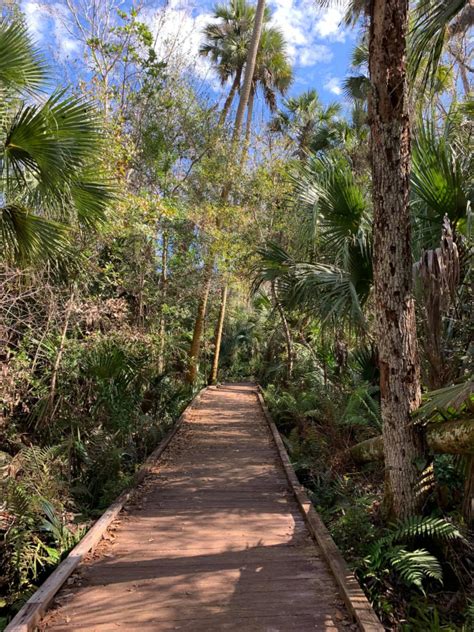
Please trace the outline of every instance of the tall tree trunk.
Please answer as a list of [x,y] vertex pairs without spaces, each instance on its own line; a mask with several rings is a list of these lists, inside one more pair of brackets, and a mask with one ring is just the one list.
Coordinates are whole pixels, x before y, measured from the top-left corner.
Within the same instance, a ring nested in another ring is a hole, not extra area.
[[252,121],[254,100],[255,94],[255,90],[256,89],[252,88],[249,98],[247,107],[247,111],[246,126],[244,144],[242,154],[242,163],[246,160],[250,144],[250,140]]
[[408,0],[372,0],[369,51],[369,65],[371,82],[370,113],[374,219],[374,270],[375,306],[380,369],[380,381],[386,478],[385,503],[388,513],[397,518],[404,518],[420,511],[424,498],[424,482],[420,468],[426,454],[422,433],[410,422],[411,414],[420,404],[420,386],[414,303],[412,295],[412,264],[409,207],[410,151],[410,125],[407,103],[406,68],[406,37],[408,18]]
[[220,309],[216,327],[214,353],[211,370],[209,378],[209,384],[217,384],[220,351],[222,336],[224,323],[226,310],[227,294],[228,291],[227,284],[224,284],[222,288]]
[[235,120],[233,136],[233,144],[239,140],[245,111],[249,100],[252,86],[257,54],[262,30],[265,5],[265,0],[258,0],[256,10],[253,29],[252,36],[247,56],[243,86],[241,92],[239,104]]
[[[244,114],[248,104],[252,86],[256,60],[263,23],[265,4],[265,0],[258,0],[251,40],[247,56],[245,70],[244,83],[240,95],[239,103],[234,123],[234,127],[232,139],[231,158],[235,160],[235,156],[238,142],[240,138]],[[229,179],[224,185],[221,195],[221,200],[223,204],[227,204],[231,189],[231,182]],[[219,351],[214,358],[216,364],[216,377],[218,371]],[[225,314],[225,304],[222,316],[222,328],[224,322]],[[188,381],[193,381],[190,366]],[[210,274],[209,276],[209,285],[210,283]]]
[[237,91],[240,86],[240,84],[242,73],[242,68],[239,68],[236,73],[234,80],[230,89],[219,118],[218,125],[223,125],[226,119],[231,107]]
[[214,258],[210,255],[205,265],[203,275],[203,284],[198,306],[194,328],[192,341],[188,357],[188,368],[186,376],[186,381],[193,386],[197,377],[199,365],[199,357],[205,317],[210,288],[212,277],[212,273],[214,265]]
[[275,306],[279,313],[282,324],[285,337],[286,346],[287,350],[287,381],[289,382],[291,379],[293,371],[293,347],[291,333],[289,328],[287,319],[280,301],[278,297],[275,285],[275,281],[272,281],[271,286],[272,295]]
[[164,310],[164,305],[166,301],[168,278],[168,246],[169,238],[168,233],[164,230],[162,237],[162,254],[161,287],[161,303],[159,327],[159,344],[158,367],[158,373],[163,375],[165,368],[165,363],[164,359],[165,351],[165,344],[166,322]]

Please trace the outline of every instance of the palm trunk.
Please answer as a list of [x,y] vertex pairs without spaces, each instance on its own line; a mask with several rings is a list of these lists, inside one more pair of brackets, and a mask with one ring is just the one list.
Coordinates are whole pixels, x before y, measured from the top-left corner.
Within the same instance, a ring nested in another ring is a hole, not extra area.
[[205,317],[210,288],[212,277],[212,272],[214,265],[214,259],[211,255],[205,265],[204,271],[203,284],[196,317],[194,328],[192,341],[188,357],[188,368],[186,376],[186,381],[193,386],[197,377],[199,365],[199,357]]
[[228,291],[227,284],[224,284],[222,288],[221,301],[220,310],[216,326],[215,337],[215,344],[214,353],[211,371],[209,378],[209,384],[216,384],[218,376],[219,360],[221,343],[226,310],[227,294]]
[[265,0],[258,0],[256,10],[253,30],[250,44],[247,56],[244,80],[238,108],[236,115],[232,142],[235,143],[239,140],[243,121],[244,113],[250,97],[257,55],[260,39],[263,23],[265,4]]
[[412,413],[420,404],[420,385],[414,303],[412,295],[412,274],[411,231],[409,213],[410,143],[410,125],[407,103],[406,70],[406,37],[408,18],[408,0],[373,0],[371,6],[371,19],[369,53],[369,65],[371,82],[370,109],[374,220],[374,270],[375,304],[380,370],[380,382],[386,479],[385,504],[389,514],[397,518],[404,518],[420,511],[423,503],[425,491],[420,469],[426,455],[422,434],[410,421]]
[[241,78],[242,72],[242,68],[239,68],[236,73],[235,77],[225,102],[219,118],[218,124],[219,126],[223,125],[226,119],[231,107],[237,91],[240,85]]
[[277,294],[274,281],[272,281],[271,286],[272,295],[275,306],[279,313],[282,324],[285,337],[287,353],[287,379],[288,383],[291,380],[293,371],[293,347],[291,333],[289,328],[287,319],[280,301]]
[[[244,82],[241,92],[233,130],[232,143],[233,147],[231,153],[233,154],[240,136],[245,110],[248,104],[252,86],[256,60],[263,23],[265,4],[265,0],[258,0],[255,16],[253,31],[246,62]],[[203,294],[205,296],[204,309],[201,300],[196,321],[188,371],[188,382],[194,383],[197,373],[197,359],[199,351],[205,312],[208,297],[213,266],[211,266]],[[216,347],[211,374],[211,380],[217,379],[220,344],[220,339],[218,346],[216,334]],[[225,204],[229,198],[231,187],[230,180],[224,184],[220,200]],[[221,333],[225,315],[225,303],[223,299],[221,306],[220,323]]]
[[255,89],[252,89],[249,98],[247,108],[247,113],[246,126],[245,137],[242,155],[242,163],[246,160],[250,144],[250,140],[252,121],[253,109],[255,93]]
[[161,304],[159,328],[159,343],[158,370],[159,374],[163,374],[165,369],[164,353],[165,351],[165,343],[166,323],[164,311],[164,305],[166,301],[168,278],[168,244],[169,238],[167,232],[163,232],[162,243],[162,259],[161,282]]

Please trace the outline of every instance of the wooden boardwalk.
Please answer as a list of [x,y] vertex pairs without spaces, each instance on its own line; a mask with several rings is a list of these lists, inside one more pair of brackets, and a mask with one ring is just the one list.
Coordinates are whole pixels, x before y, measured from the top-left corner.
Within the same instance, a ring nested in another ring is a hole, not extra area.
[[61,591],[53,608],[40,625],[41,630],[70,631],[165,631],[178,630],[193,632],[231,630],[237,632],[329,631],[358,629],[350,621],[331,574],[310,536],[287,482],[279,457],[257,399],[255,386],[230,385],[207,391],[178,432],[165,455],[138,491],[133,502],[114,524],[108,539]]

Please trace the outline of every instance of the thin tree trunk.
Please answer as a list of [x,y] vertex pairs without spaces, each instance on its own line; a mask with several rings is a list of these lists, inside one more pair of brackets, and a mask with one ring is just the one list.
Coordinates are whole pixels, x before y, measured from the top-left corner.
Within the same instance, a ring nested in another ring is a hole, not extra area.
[[279,313],[282,324],[285,337],[286,346],[287,350],[287,381],[289,382],[291,379],[293,371],[293,347],[291,334],[285,314],[282,306],[277,294],[274,281],[272,281],[271,286],[272,295],[275,306]]
[[375,304],[380,371],[380,382],[386,479],[385,504],[389,514],[398,518],[404,518],[420,511],[423,504],[426,487],[421,471],[426,452],[422,433],[410,422],[411,414],[420,404],[420,385],[414,303],[412,295],[412,274],[411,231],[409,213],[410,143],[410,123],[408,113],[406,77],[406,36],[408,20],[408,0],[373,0],[371,6],[371,19],[369,53],[369,65],[371,82],[370,111],[374,220],[374,270]]
[[66,340],[75,294],[75,289],[72,288],[66,309],[64,322],[60,340],[60,342],[56,357],[53,367],[51,379],[49,395],[43,419],[51,412],[52,415],[54,408],[54,403],[57,386],[57,379],[62,358],[64,351]]
[[169,238],[168,233],[164,230],[162,238],[162,259],[161,282],[161,303],[159,329],[159,343],[158,370],[159,374],[163,374],[165,369],[165,363],[164,359],[165,345],[166,321],[164,311],[164,305],[166,301],[168,278],[168,244]]
[[[232,139],[231,159],[235,159],[235,151],[240,137],[245,109],[247,108],[251,91],[258,49],[263,23],[265,4],[265,0],[258,0],[256,11],[252,36],[247,56],[245,71],[244,82],[240,95],[239,103],[234,123],[234,127]],[[224,185],[221,195],[221,200],[223,204],[227,204],[231,189],[231,182],[229,179]],[[191,360],[188,375],[188,381],[193,384],[197,371],[194,367],[194,376],[192,370],[195,365],[195,359],[193,364]],[[217,352],[214,360],[216,363],[215,375],[218,371],[219,352]],[[225,318],[225,305],[222,315],[222,328]],[[212,266],[209,276],[209,285],[212,272]],[[193,335],[193,346],[195,341]],[[210,291],[208,286],[207,293]]]
[[220,310],[216,326],[214,354],[212,363],[211,372],[209,378],[209,384],[216,384],[218,376],[219,360],[222,337],[224,323],[225,319],[227,296],[228,289],[225,283],[222,288]]
[[252,86],[257,54],[258,50],[263,23],[265,4],[265,0],[258,0],[256,10],[253,29],[252,36],[247,56],[244,79],[238,109],[236,115],[232,142],[235,143],[239,140],[245,111],[249,100]]
[[250,144],[250,140],[252,120],[255,91],[256,90],[252,89],[249,98],[247,108],[247,112],[246,127],[244,143],[242,155],[242,163],[246,160]]
[[205,317],[210,288],[212,277],[212,273],[214,265],[214,258],[209,256],[204,269],[203,285],[198,305],[191,346],[188,357],[188,368],[186,376],[186,381],[193,386],[197,377],[199,365],[199,357]]
[[225,102],[219,118],[218,125],[223,125],[226,119],[231,107],[237,91],[240,85],[241,78],[242,72],[242,68],[239,68],[236,73],[235,77]]

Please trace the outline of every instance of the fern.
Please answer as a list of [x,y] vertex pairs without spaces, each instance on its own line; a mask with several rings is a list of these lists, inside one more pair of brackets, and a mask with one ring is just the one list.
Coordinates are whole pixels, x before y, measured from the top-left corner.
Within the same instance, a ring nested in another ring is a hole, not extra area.
[[400,541],[411,540],[417,538],[428,538],[448,541],[446,540],[462,539],[462,535],[456,526],[452,523],[445,519],[432,517],[413,516],[396,527],[392,534],[392,541]]
[[407,546],[416,539],[448,541],[462,538],[461,532],[450,522],[441,518],[414,516],[395,526],[385,535],[374,543],[361,569],[363,574],[367,577],[379,577],[384,573],[391,570],[405,584],[410,587],[415,586],[424,594],[423,582],[428,579],[443,584],[442,568],[439,560],[425,548],[416,548],[412,550]]
[[402,581],[410,586],[415,586],[424,592],[422,583],[424,579],[432,579],[437,581],[442,584],[442,571],[441,566],[437,558],[425,549],[417,549],[414,551],[408,551],[401,545],[392,547],[385,555],[390,564],[397,573]]

